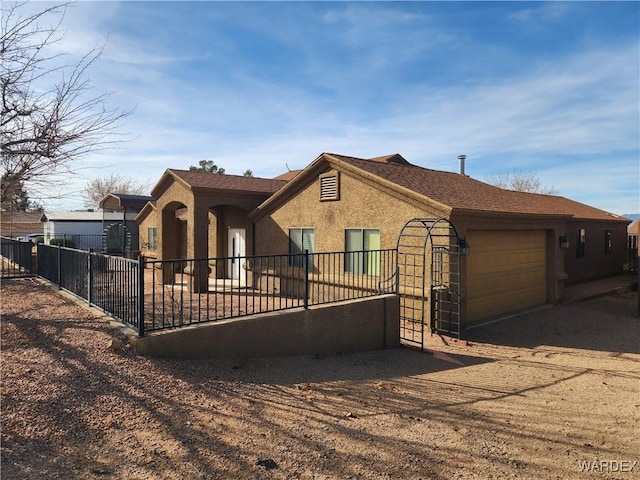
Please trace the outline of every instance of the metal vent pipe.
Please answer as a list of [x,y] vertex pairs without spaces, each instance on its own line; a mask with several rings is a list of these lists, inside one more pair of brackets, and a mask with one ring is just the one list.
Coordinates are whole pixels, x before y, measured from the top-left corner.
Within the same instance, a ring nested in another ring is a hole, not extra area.
[[461,175],[465,175],[465,165],[466,155],[463,154],[458,156],[459,164],[459,172]]

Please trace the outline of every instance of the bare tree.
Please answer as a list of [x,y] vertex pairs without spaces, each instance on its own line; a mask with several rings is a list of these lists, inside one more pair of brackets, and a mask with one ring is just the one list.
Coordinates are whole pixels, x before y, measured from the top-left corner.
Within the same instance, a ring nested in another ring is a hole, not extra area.
[[146,195],[149,189],[148,185],[140,183],[131,177],[124,177],[112,173],[109,177],[96,178],[89,181],[81,193],[85,208],[93,208],[98,206],[100,201],[110,193],[138,195]]
[[553,187],[549,187],[543,186],[541,180],[536,172],[527,172],[520,170],[513,170],[515,171],[490,175],[485,178],[486,182],[500,188],[523,192],[547,194],[548,195],[556,195],[560,192]]
[[88,69],[101,57],[102,47],[91,49],[76,63],[68,65],[63,64],[65,55],[55,52],[55,46],[62,38],[61,26],[69,3],[60,4],[23,16],[21,12],[26,2],[2,8],[1,36],[0,40],[1,104],[0,142],[1,146],[0,173],[3,179],[1,190],[3,200],[11,196],[19,184],[41,191],[53,174],[73,174],[75,161],[92,151],[112,145],[122,140],[117,131],[130,112],[107,108],[107,103],[110,93],[95,94],[87,77]]

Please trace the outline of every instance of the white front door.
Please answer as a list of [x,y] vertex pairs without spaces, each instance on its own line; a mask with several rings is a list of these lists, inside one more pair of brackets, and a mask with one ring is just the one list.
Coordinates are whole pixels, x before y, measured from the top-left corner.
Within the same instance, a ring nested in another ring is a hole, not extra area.
[[246,233],[246,229],[240,229],[230,228],[228,231],[228,256],[231,257],[228,261],[228,277],[235,280],[239,280],[241,284],[244,279],[242,264],[245,262],[244,258],[246,254],[245,245]]

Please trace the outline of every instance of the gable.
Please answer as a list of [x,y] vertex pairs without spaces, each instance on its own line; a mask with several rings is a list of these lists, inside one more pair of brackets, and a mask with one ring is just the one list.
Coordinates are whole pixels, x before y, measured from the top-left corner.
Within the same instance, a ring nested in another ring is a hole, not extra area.
[[143,222],[147,218],[153,215],[155,216],[157,214],[157,210],[155,204],[155,202],[149,201],[144,206],[136,216],[134,220],[139,224]]
[[[320,199],[322,194],[320,187],[323,183],[323,179],[336,175],[335,186],[325,185],[328,190],[334,193],[327,193],[323,200],[328,200],[333,197],[342,201],[342,192],[349,189],[358,188],[357,183],[348,186],[342,185],[342,176],[346,175],[371,188],[379,194],[368,194],[369,200],[375,205],[382,206],[384,195],[395,198],[406,204],[431,211],[439,211],[442,217],[450,214],[451,208],[446,205],[429,198],[401,185],[386,180],[354,166],[342,161],[339,157],[332,154],[322,154],[279,191],[269,198],[250,214],[250,218],[256,221],[284,206],[301,191],[318,182],[317,198]],[[384,165],[389,165],[385,161],[375,162]],[[361,161],[373,163],[373,159]],[[401,157],[397,154],[391,157]],[[404,164],[393,164],[399,166]]]
[[[262,206],[250,214],[256,225],[256,234],[261,240],[256,247],[260,254],[273,253],[280,253],[288,249],[289,228],[310,228],[315,230],[315,247],[317,251],[344,251],[345,231],[349,229],[374,229],[380,232],[381,248],[395,248],[398,234],[407,219],[425,215],[441,217],[447,215],[447,210],[441,206],[428,205],[424,202],[415,202],[410,198],[367,179],[359,178],[350,171],[335,169],[329,164],[324,164],[324,168],[319,168],[313,176],[307,176],[307,181],[288,191],[286,201],[276,206],[272,204],[268,215],[260,211]],[[326,199],[322,193],[322,181],[327,178],[338,178],[339,191],[335,199]]]

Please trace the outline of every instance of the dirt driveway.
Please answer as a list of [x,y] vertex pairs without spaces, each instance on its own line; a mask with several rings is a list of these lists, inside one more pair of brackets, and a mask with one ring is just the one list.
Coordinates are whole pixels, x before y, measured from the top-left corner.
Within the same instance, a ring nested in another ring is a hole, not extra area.
[[118,344],[119,336],[99,313],[83,308],[32,280],[10,280],[2,283],[2,479],[402,479],[640,479],[640,321],[635,316],[636,292],[550,308],[476,331],[469,344],[430,338],[428,354],[405,349],[321,358],[304,357],[247,361],[185,361],[142,358]]

